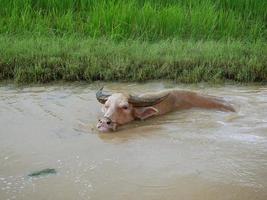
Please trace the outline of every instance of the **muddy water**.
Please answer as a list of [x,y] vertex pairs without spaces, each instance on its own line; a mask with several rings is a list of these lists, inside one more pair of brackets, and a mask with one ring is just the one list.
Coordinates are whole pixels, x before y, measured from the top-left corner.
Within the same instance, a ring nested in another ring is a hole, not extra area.
[[[95,98],[95,90],[104,83],[89,84],[54,85],[18,88],[12,85],[1,85],[0,90],[0,199],[23,199],[27,200],[42,199],[72,200],[77,199],[193,199],[202,200],[219,199],[267,199],[267,86],[222,86],[210,87],[206,85],[176,85],[166,82],[162,83],[132,84],[106,84],[106,89],[112,91],[117,90],[130,91],[134,93],[149,91],[156,91],[166,88],[186,89],[223,97],[235,105],[238,113],[232,113],[195,109],[184,111],[179,111],[160,117],[141,122],[136,122],[126,126],[114,134],[99,134],[95,128],[97,118],[101,116],[100,107]],[[26,175],[32,172],[46,168],[54,168],[58,174],[30,178]]]

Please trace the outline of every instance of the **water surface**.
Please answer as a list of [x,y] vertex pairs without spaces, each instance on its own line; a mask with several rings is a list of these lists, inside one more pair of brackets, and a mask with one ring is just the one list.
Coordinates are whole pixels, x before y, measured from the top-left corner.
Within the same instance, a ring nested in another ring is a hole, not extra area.
[[[184,111],[177,111],[166,115],[141,122],[136,122],[121,128],[118,132],[110,134],[99,134],[95,127],[98,117],[101,116],[100,105],[95,98],[95,91],[104,83],[97,83],[92,85],[76,83],[72,84],[25,87],[16,87],[12,85],[1,85],[0,90],[0,199],[21,199],[25,200],[44,199],[70,200],[77,199],[156,199],[194,199],[198,200],[221,199],[258,199],[263,200],[267,199],[267,86],[235,86],[229,85],[212,87],[205,85],[182,85],[165,82],[157,83],[153,82],[148,84],[105,83],[105,89],[111,91],[128,91],[135,93],[155,91],[172,88],[190,90],[222,97],[231,102],[237,110],[236,114],[210,110],[193,109]],[[33,178],[26,176],[31,173],[46,168],[56,168],[57,174]]]

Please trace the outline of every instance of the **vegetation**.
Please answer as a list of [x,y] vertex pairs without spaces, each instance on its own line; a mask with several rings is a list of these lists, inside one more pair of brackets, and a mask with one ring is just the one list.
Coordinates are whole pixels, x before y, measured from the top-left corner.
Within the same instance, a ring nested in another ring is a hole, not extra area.
[[56,80],[117,80],[140,81],[152,79],[171,79],[184,82],[213,81],[220,81],[228,79],[244,82],[257,81],[267,81],[267,21],[267,0],[142,0],[6,0],[0,0],[0,80],[13,79],[17,82],[46,82]]
[[77,80],[85,80],[89,81],[100,80],[118,80],[139,81],[155,79],[171,79],[183,82],[216,81],[220,81],[228,79],[245,82],[256,81],[267,81],[267,45],[261,42],[248,43],[236,42],[220,42],[208,41],[210,42],[195,41],[167,40],[154,43],[135,41],[129,41],[117,43],[111,40],[99,39],[83,39],[59,37],[39,37],[33,38],[2,36],[0,41],[0,79],[14,79],[18,82],[22,83],[39,82],[47,82],[55,80],[64,80],[68,81]]
[[191,39],[246,39],[253,40],[261,38],[266,39],[267,4],[267,0],[160,0],[37,0],[0,0],[0,33],[17,34],[28,34],[63,35],[72,35],[89,36],[93,38],[106,36],[112,39],[132,39],[155,40],[170,39],[168,38]]

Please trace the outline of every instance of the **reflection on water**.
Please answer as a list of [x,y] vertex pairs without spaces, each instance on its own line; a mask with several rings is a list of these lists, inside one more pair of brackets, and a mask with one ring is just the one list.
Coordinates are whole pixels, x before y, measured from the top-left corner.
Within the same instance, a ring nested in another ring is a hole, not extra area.
[[[196,109],[174,112],[169,114],[144,121],[138,121],[121,128],[118,132],[110,134],[99,134],[95,128],[97,118],[101,116],[100,107],[95,98],[95,92],[103,82],[90,85],[85,84],[55,85],[18,88],[12,85],[5,85],[0,87],[0,199],[98,199],[243,199],[267,199],[267,86],[220,86],[212,87],[205,85],[177,85],[167,82],[161,83],[133,84],[106,83],[106,90],[113,91],[129,91],[137,93],[173,88],[198,91],[202,93],[220,96],[233,103],[238,111],[234,113]],[[26,174],[47,168],[53,168],[57,170],[58,174],[31,178]]]

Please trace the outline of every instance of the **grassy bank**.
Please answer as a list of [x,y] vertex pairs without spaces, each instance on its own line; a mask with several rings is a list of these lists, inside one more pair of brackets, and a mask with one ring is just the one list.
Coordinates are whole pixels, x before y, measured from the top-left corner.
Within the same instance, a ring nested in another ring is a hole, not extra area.
[[6,0],[0,0],[0,80],[13,79],[18,83],[47,82],[55,80],[85,80],[89,81],[100,80],[117,80],[140,81],[152,79],[171,79],[183,82],[216,81],[228,80],[228,79],[242,82],[267,81],[267,23],[267,0],[142,0]]
[[103,39],[83,39],[67,37],[21,37],[0,36],[0,79],[14,79],[17,83],[46,82],[57,80],[65,80],[67,81],[80,80],[92,81],[97,80],[116,80],[141,81],[155,79],[170,79],[182,82],[216,81],[233,80],[242,82],[261,81],[267,81],[267,45],[262,42],[249,43],[237,42],[211,42],[171,40],[160,41],[155,43],[133,41],[115,42],[111,40]]

